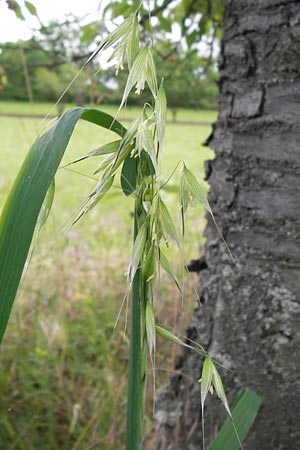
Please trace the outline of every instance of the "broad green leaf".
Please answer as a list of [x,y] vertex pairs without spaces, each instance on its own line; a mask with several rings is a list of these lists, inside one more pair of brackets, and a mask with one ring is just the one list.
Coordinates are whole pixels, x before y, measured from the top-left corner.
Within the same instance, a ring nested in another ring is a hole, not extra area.
[[147,225],[145,221],[141,226],[138,231],[138,233],[134,242],[131,260],[130,263],[129,272],[129,276],[130,280],[133,280],[135,274],[138,267],[139,267],[145,246],[146,239],[147,235]]
[[226,396],[221,378],[213,362],[211,361],[213,376],[213,378],[212,383],[218,396],[222,402],[229,416],[232,418],[231,412],[228,403]]
[[155,175],[155,170],[153,166],[152,162],[148,154],[145,150],[142,150],[140,156],[140,158],[141,170],[145,177],[146,176],[151,176]]
[[82,110],[81,118],[91,123],[93,123],[109,130],[117,134],[122,137],[126,134],[127,130],[122,124],[109,114],[95,109],[81,108]]
[[127,130],[110,115],[100,111],[77,107],[65,113],[52,128],[34,142],[21,168],[4,206],[0,219],[0,342],[2,341],[13,303],[19,284],[32,239],[37,220],[47,192],[58,168],[76,123],[80,117],[123,136]]
[[31,3],[32,2],[26,1],[24,2],[26,7],[30,13],[31,14],[35,16],[37,16],[37,12],[36,7]]
[[172,268],[167,258],[162,249],[160,249],[159,254],[159,256],[160,262],[165,271],[169,274],[175,283],[181,293],[182,291],[182,290],[175,273]]
[[180,245],[176,230],[173,221],[169,212],[164,202],[160,199],[159,202],[159,207],[160,217],[163,229],[165,235],[170,237],[180,250]]
[[150,356],[151,360],[152,359],[152,355],[155,351],[156,343],[156,333],[155,320],[152,306],[150,302],[151,301],[147,301],[146,306],[146,328],[147,340]]
[[186,166],[184,166],[183,171],[184,176],[188,187],[192,196],[193,196],[201,203],[202,203],[209,213],[211,213],[211,209],[206,196],[199,183],[195,177],[190,170],[188,170]]
[[238,396],[231,407],[232,417],[233,415],[233,421],[228,417],[218,434],[207,450],[238,450],[240,447],[240,443],[244,440],[250,429],[256,417],[262,402],[262,399],[250,389],[245,388],[240,391]]
[[129,154],[125,159],[122,167],[121,176],[121,186],[124,193],[127,196],[131,195],[136,189],[137,175],[137,160]]
[[200,383],[201,385],[201,401],[202,415],[203,417],[204,410],[204,406],[206,398],[212,384],[213,371],[213,367],[211,359],[208,357],[206,357],[203,366]]

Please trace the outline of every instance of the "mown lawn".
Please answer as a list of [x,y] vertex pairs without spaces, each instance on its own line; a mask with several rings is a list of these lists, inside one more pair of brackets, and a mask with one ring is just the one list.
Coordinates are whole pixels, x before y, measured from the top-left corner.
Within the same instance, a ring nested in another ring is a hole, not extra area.
[[[92,174],[99,161],[95,159],[71,167],[77,173],[61,168],[56,181],[56,198],[50,217],[27,269],[0,353],[0,448],[27,450],[58,450],[117,449],[122,448],[124,431],[128,338],[126,332],[126,300],[118,325],[114,331],[115,322],[126,293],[126,274],[132,236],[132,200],[124,197],[116,182],[115,190],[75,226],[71,227],[72,219],[95,184]],[[44,124],[38,119],[0,117],[1,148],[0,183],[0,210],[19,167],[32,141]],[[210,133],[210,126],[180,125],[169,124],[167,130],[162,167],[163,179],[167,178],[182,159],[199,179],[203,179],[203,162],[214,154],[200,145]],[[187,276],[185,282],[185,297],[183,307],[181,296],[166,275],[162,274],[160,287],[157,292],[157,319],[182,333],[195,303],[197,278]],[[70,143],[64,164],[110,140],[110,133],[87,123],[80,123]],[[199,208],[190,212],[185,249],[187,261],[199,255],[204,243],[202,232],[205,224],[204,211]],[[173,371],[176,347],[160,341],[156,363],[158,387],[163,381],[166,373]],[[178,208],[176,186],[178,171],[163,194],[175,220],[178,224]],[[149,412],[146,422],[146,447],[151,448],[151,391],[148,398]],[[182,112],[182,116],[198,122],[205,113],[197,112]],[[182,271],[179,255],[171,252],[170,256],[179,275]],[[10,105],[10,112],[22,114],[31,105]],[[36,106],[38,113],[45,114],[49,111],[48,104],[44,108]],[[9,109],[0,101],[0,113]]]
[[[27,102],[20,102],[0,101],[0,114],[36,115],[45,116],[49,114],[53,116],[57,114],[57,108],[50,103],[42,102],[31,104]],[[178,121],[204,122],[209,123],[216,121],[217,116],[217,112],[213,110],[201,110],[197,111],[186,109],[178,109],[176,117]],[[139,110],[137,107],[128,107],[126,113],[122,112],[120,116],[128,120],[134,118]],[[100,108],[114,116],[118,107],[111,105],[99,105],[95,107]],[[168,112],[168,119],[171,121],[173,117],[170,109]],[[66,109],[76,105],[65,105],[65,109]]]

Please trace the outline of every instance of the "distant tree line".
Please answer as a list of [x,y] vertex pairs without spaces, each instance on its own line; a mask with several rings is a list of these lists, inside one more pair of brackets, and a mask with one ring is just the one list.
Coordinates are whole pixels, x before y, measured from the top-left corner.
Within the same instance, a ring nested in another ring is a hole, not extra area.
[[[8,100],[25,101],[31,98],[36,101],[46,101],[55,102],[71,80],[77,73],[90,53],[90,45],[99,32],[99,25],[95,23],[82,26],[72,16],[62,23],[53,22],[46,26],[42,26],[37,35],[29,40],[15,43],[0,44],[0,100]],[[185,51],[179,43],[175,45],[170,42],[161,35],[156,55],[159,71],[159,77],[164,78],[169,105],[174,112],[177,108],[212,109],[216,108],[217,88],[217,74],[214,63],[208,58],[200,56],[196,50],[190,48]],[[92,64],[82,71],[64,97],[64,102],[69,102],[97,104],[101,103],[110,104],[120,104],[125,78],[121,70],[117,77],[112,67],[101,68],[95,59]],[[128,105],[144,104],[148,94],[146,92],[140,97],[133,96],[128,99]]]

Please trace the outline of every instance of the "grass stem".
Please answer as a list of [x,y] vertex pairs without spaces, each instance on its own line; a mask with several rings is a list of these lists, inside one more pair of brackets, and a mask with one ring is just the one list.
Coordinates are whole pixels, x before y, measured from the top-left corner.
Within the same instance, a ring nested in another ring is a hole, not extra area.
[[[140,450],[141,443],[142,423],[143,416],[142,407],[142,395],[143,391],[142,380],[142,352],[141,329],[141,306],[140,283],[140,269],[138,268],[135,274],[132,285],[132,298],[131,315],[130,338],[129,372],[128,381],[127,408],[126,435],[126,450]],[[137,208],[137,203],[135,205],[134,239],[136,238],[138,231]]]

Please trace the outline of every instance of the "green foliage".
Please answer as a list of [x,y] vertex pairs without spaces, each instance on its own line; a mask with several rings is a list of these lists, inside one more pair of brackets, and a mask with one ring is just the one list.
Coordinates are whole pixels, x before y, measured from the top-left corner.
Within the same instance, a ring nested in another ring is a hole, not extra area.
[[[113,284],[121,281],[118,277],[111,277],[109,282],[102,276],[97,278],[103,290],[94,291],[97,299],[88,294],[84,283],[92,281],[87,275],[81,286],[82,291],[66,292],[70,259],[65,256],[60,260],[60,276],[54,274],[54,267],[48,267],[48,280],[40,273],[40,291],[26,291],[26,305],[20,306],[19,314],[23,314],[20,326],[16,314],[12,319],[13,326],[2,347],[0,386],[1,393],[0,404],[0,430],[1,448],[6,449],[14,446],[18,449],[64,450],[83,449],[101,442],[101,448],[106,449],[122,448],[124,421],[119,405],[126,401],[127,343],[122,338],[122,333],[112,333],[117,311],[118,292],[113,292]],[[86,269],[82,263],[80,270],[74,268],[80,278]],[[58,286],[63,277],[65,284],[63,290]],[[52,289],[48,284],[51,279],[53,283]]]
[[[126,437],[126,450],[140,450],[143,422],[147,366],[147,346],[153,364],[156,345],[156,331],[175,342],[174,337],[162,327],[157,327],[154,306],[154,285],[158,278],[160,262],[176,283],[179,284],[163,251],[172,243],[176,246],[182,259],[183,255],[181,245],[173,219],[162,197],[162,190],[169,181],[161,183],[159,167],[166,121],[166,97],[162,83],[158,90],[157,74],[153,52],[153,44],[151,40],[144,45],[140,46],[137,18],[135,13],[124,21],[118,28],[105,38],[85,63],[84,67],[93,62],[94,58],[106,48],[113,47],[113,54],[117,61],[117,71],[126,64],[129,70],[119,110],[125,105],[131,91],[135,86],[138,96],[148,85],[151,101],[143,106],[142,111],[126,130],[116,119],[100,111],[80,108],[71,109],[48,131],[35,141],[21,169],[3,210],[0,220],[0,266],[4,267],[0,280],[0,342],[3,337],[36,225],[41,217],[38,233],[49,213],[53,198],[52,191],[46,197],[76,123],[80,117],[90,122],[117,133],[121,138],[109,147],[101,147],[77,159],[74,163],[92,156],[107,155],[94,172],[98,178],[96,185],[85,201],[73,224],[94,207],[112,187],[116,176],[121,170],[121,186],[125,195],[134,197],[134,222],[133,247],[128,272],[129,287],[132,291],[131,310],[131,322]],[[232,419],[232,417],[219,373],[210,357],[206,355],[202,372],[201,387],[202,416],[207,395],[212,386]],[[180,192],[182,221],[191,200],[198,200],[213,215],[205,194],[195,177],[183,164]],[[184,2],[175,14],[184,22],[189,18],[185,13],[181,16],[182,8],[188,5]],[[73,431],[77,419],[75,415],[69,427]],[[196,344],[195,349],[203,354],[202,346]],[[182,344],[191,348],[195,346]]]
[[261,398],[248,388],[243,388],[231,407],[232,416],[233,420],[228,418],[216,437],[207,450],[218,450],[222,447],[222,450],[237,450],[241,447],[241,443],[244,439],[249,431],[255,419],[262,402]]
[[[15,43],[9,43],[1,46],[0,63],[6,73],[7,77],[7,81],[1,93],[1,99],[28,100],[25,85],[25,81],[20,50],[20,45],[16,45]],[[34,69],[33,71],[33,66],[39,64],[47,64],[49,61],[49,56],[45,54],[40,44],[36,40],[32,39],[22,44],[22,49],[26,56],[27,66],[30,79],[33,79]]]
[[[24,163],[2,213],[0,224],[0,260],[5,267],[0,280],[0,290],[2,294],[0,331],[3,336],[29,248],[42,203],[55,174],[75,125],[79,117],[116,132],[121,136],[117,151],[113,150],[96,170],[99,180],[76,218],[74,223],[97,204],[111,187],[118,168],[129,158],[136,159],[136,166],[130,165],[120,174],[132,180],[132,194],[135,198],[135,225],[133,250],[129,268],[129,280],[132,285],[132,315],[129,375],[129,395],[127,418],[126,448],[131,450],[140,448],[143,412],[143,394],[146,384],[146,347],[147,341],[151,357],[155,349],[155,314],[152,307],[153,301],[153,291],[151,287],[155,280],[159,253],[161,247],[169,245],[169,240],[174,242],[181,252],[178,236],[171,216],[165,203],[161,198],[158,167],[161,152],[166,116],[166,100],[162,85],[158,90],[152,47],[150,42],[137,53],[137,33],[131,35],[128,31],[136,19],[133,15],[115,32],[108,36],[95,53],[108,46],[116,45],[121,49],[125,49],[124,42],[133,47],[127,51],[119,53],[118,67],[122,67],[126,61],[130,70],[121,105],[125,103],[132,88],[136,85],[137,93],[141,92],[147,82],[154,100],[154,109],[146,105],[137,119],[132,122],[127,131],[116,120],[104,113],[76,108],[65,114],[56,125],[35,142]],[[22,221],[13,220],[15,216],[20,217]],[[144,266],[145,277],[140,276]],[[22,235],[22,247],[19,246]],[[15,274],[12,279],[9,274]],[[18,252],[14,249],[21,247]],[[136,54],[133,62],[131,58]]]
[[[2,86],[1,99],[9,99],[24,100],[28,98],[25,87],[24,70],[19,49],[21,45],[23,50],[34,100],[45,100],[55,102],[71,78],[88,59],[90,44],[96,42],[106,31],[103,23],[95,22],[88,24],[81,25],[79,20],[69,17],[62,23],[52,21],[47,26],[42,25],[35,38],[23,43],[3,44],[1,49],[0,64],[6,73],[7,83]],[[199,57],[196,50],[183,50],[177,43],[175,47],[161,31],[154,31],[155,48],[153,56],[157,64],[157,78],[166,80],[165,87],[170,107],[175,111],[178,107],[191,108],[216,108],[217,88],[215,82],[217,78],[213,64],[207,64],[207,58]],[[81,105],[89,96],[91,102],[103,101],[120,104],[122,98],[120,93],[124,90],[127,78],[121,71],[116,79],[112,68],[99,69],[98,61],[92,57],[89,62],[94,66],[82,72],[80,77],[67,93],[64,100],[69,101],[77,97],[81,97]],[[136,16],[130,16],[115,33],[111,33],[109,41],[103,38],[99,47],[104,49],[118,41],[123,33],[123,46],[118,44],[110,57],[125,62],[129,67],[136,56],[139,31]],[[129,95],[128,104],[142,105],[150,98],[149,93],[147,90],[140,96]],[[113,79],[118,89],[112,89],[110,83]],[[122,69],[121,64],[116,63],[116,70]],[[132,50],[132,55],[126,54]]]
[[[8,8],[12,10],[16,14],[17,18],[22,19],[20,20],[25,20],[22,9],[18,1],[14,0],[6,0],[6,1]],[[37,17],[37,12],[36,8],[32,3],[27,0],[25,0],[24,3],[25,9],[32,15]]]
[[25,18],[22,12],[21,8],[19,4],[16,0],[7,0],[6,2],[8,6],[8,8],[12,10],[16,15],[17,18],[21,20],[25,20]]
[[57,124],[41,137],[37,139],[31,148],[25,160],[1,214],[0,221],[0,265],[1,269],[0,286],[0,343],[5,331],[10,313],[20,280],[32,239],[37,220],[45,198],[65,151],[75,125],[80,117],[88,121],[110,129],[121,135],[126,131],[113,117],[99,111],[87,110],[80,108],[75,108],[64,115]]
[[209,65],[206,57],[200,56],[196,50],[183,51],[178,45],[175,50],[168,41],[159,41],[157,45],[157,54],[156,58],[160,62],[158,72],[159,76],[165,79],[165,87],[169,106],[172,110],[181,107],[187,107],[197,109],[202,108],[204,109],[216,107],[217,91],[217,74],[213,65]]
[[[9,43],[1,44],[0,63],[6,74],[7,82],[3,87],[0,99],[28,100],[25,85],[24,63],[25,64],[34,100],[43,100],[55,102],[65,87],[78,71],[80,64],[89,52],[87,44],[80,42],[80,24],[75,20],[69,19],[62,23],[52,22],[46,26],[42,26],[36,36],[25,42]],[[73,100],[79,90],[84,92],[84,98],[88,97],[90,82],[90,73],[82,72],[77,80],[68,91],[65,97],[65,101]],[[22,60],[21,50],[24,56]]]
[[128,17],[134,9],[139,9],[141,20],[145,29],[149,31],[149,16],[155,16],[158,21],[156,29],[170,32],[173,24],[178,23],[181,29],[181,35],[186,38],[188,45],[191,46],[199,41],[204,37],[208,38],[216,34],[220,35],[222,28],[223,10],[224,6],[222,0],[197,0],[192,2],[189,0],[185,0],[178,2],[154,0],[151,5],[151,9],[149,12],[148,3],[135,0],[129,2],[126,0],[114,0],[109,2],[105,9],[105,13],[114,19],[120,17]]
[[[121,314],[117,330],[112,332],[126,287],[125,271],[127,267],[131,237],[131,199],[125,199],[120,189],[115,188],[87,218],[70,230],[60,230],[88,192],[94,181],[71,172],[67,169],[60,169],[56,180],[57,190],[52,212],[41,235],[25,280],[21,285],[19,300],[15,305],[0,353],[1,360],[0,389],[2,394],[0,402],[0,447],[9,448],[19,439],[18,447],[52,450],[71,450],[84,432],[79,450],[92,446],[107,450],[123,449],[124,443],[127,362],[128,358],[128,341],[122,337],[125,324],[125,313]],[[4,162],[0,167],[0,208],[3,203],[11,181],[27,151],[28,140],[35,136],[40,119],[1,118],[0,133],[2,137],[1,156]],[[194,304],[194,292],[192,280],[186,279],[184,309],[179,306],[181,295],[162,269],[160,290],[164,300],[156,303],[155,310],[160,322],[165,323],[182,334]],[[64,164],[114,136],[96,126],[80,120],[65,157]],[[193,126],[169,124],[164,145],[163,171],[167,177],[175,163],[181,159],[181,148],[195,130]],[[208,127],[198,126],[199,139],[192,141],[186,158],[189,167],[198,167],[198,177],[203,177],[203,159],[213,156],[207,147],[198,147],[210,131]],[[186,237],[187,258],[194,257],[194,245],[201,237],[199,229],[204,227],[204,214],[190,209],[190,230]],[[167,368],[174,366],[175,345],[157,337],[156,367]],[[150,387],[147,397],[148,410],[145,419],[145,449],[152,450],[152,391]],[[79,163],[76,170],[92,174],[97,157]],[[165,193],[169,208],[174,211],[177,207],[176,195]],[[157,387],[165,382],[167,372],[156,370]],[[168,252],[175,273],[180,271],[179,261]],[[78,417],[73,433],[68,431],[78,404]],[[50,110],[50,105],[36,105],[36,113]],[[26,111],[24,105],[13,104],[14,112]],[[197,120],[197,113],[190,112],[190,119]],[[195,230],[192,220],[198,220],[199,227]]]

